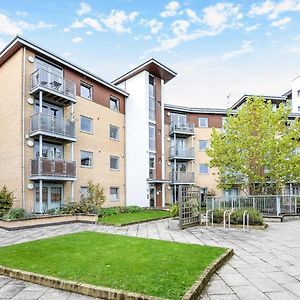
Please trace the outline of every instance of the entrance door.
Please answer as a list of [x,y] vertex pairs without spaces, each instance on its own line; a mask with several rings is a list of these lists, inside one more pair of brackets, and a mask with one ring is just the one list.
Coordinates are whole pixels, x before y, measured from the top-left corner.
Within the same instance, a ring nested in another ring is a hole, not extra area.
[[42,212],[40,212],[39,193],[39,185],[36,186],[35,197],[35,212],[46,213],[47,213],[48,210],[52,209],[59,208],[62,202],[63,196],[63,186],[61,185],[52,185],[46,184],[42,189],[42,199],[43,205]]
[[150,201],[149,206],[151,207],[155,207],[156,203],[156,188],[154,187],[150,187]]

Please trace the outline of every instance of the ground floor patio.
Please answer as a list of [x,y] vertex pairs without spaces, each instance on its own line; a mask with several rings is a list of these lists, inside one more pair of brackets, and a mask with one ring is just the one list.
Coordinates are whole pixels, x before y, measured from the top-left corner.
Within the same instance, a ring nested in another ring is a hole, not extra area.
[[[71,224],[7,232],[0,229],[0,246],[4,246],[47,237],[88,230],[133,236],[166,240],[178,242],[227,247],[234,249],[235,253],[234,257],[214,275],[202,295],[202,299],[285,299],[300,299],[300,220],[289,221],[282,223],[271,223],[267,230],[253,230],[246,232],[239,229],[229,229],[195,227],[180,231],[175,220],[167,219],[118,228],[106,226],[85,224]],[[88,297],[56,290],[0,276],[0,299],[92,299]]]

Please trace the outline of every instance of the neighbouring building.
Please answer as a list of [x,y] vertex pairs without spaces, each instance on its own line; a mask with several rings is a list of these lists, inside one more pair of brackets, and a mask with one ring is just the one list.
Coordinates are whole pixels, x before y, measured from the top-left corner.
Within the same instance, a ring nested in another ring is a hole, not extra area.
[[[17,35],[0,53],[0,111],[2,116],[0,120],[0,187],[4,185],[14,192],[16,198],[14,205],[36,213],[42,213],[69,201],[78,201],[86,192],[89,179],[104,186],[107,201],[104,206],[137,205],[147,207],[163,207],[178,200],[178,185],[196,185],[200,187],[202,196],[209,193],[219,196],[239,194],[238,187],[225,191],[217,187],[218,170],[209,168],[209,158],[204,151],[209,147],[212,127],[221,131],[226,120],[227,110],[221,109],[184,107],[164,103],[164,85],[176,76],[176,72],[154,59],[149,60],[116,79],[111,83],[41,47]],[[283,95],[276,97],[265,96],[272,101],[274,109],[282,102],[292,99],[293,117],[300,111],[300,77],[292,81],[292,90]],[[249,95],[245,95],[230,108],[235,112],[243,104]]]

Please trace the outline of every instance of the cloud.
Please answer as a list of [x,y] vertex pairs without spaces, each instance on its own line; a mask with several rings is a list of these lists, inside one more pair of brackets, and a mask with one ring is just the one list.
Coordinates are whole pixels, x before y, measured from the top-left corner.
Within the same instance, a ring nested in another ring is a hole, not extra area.
[[45,29],[49,29],[53,27],[54,27],[54,25],[49,23],[43,22],[45,21],[40,21],[36,23],[30,23],[23,21],[19,21],[18,23],[21,28],[27,30],[34,30]]
[[1,38],[0,41],[0,50],[1,50],[5,47],[7,43],[5,43]]
[[21,17],[25,17],[29,14],[25,11],[16,11],[16,15]]
[[226,61],[227,60],[231,59],[244,54],[249,53],[254,51],[254,48],[252,46],[252,41],[245,40],[240,48],[241,49],[239,49],[225,53],[221,56],[222,60]]
[[71,24],[70,28],[77,29],[86,28],[84,27],[89,27],[97,31],[105,31],[105,30],[98,20],[93,18],[84,18],[82,21],[76,20]]
[[89,4],[85,2],[80,2],[79,7],[78,11],[77,9],[76,12],[79,16],[81,16],[90,12],[91,10],[91,8]]
[[74,37],[74,39],[73,37],[71,41],[74,43],[80,43],[84,40],[80,37]]
[[131,28],[127,27],[125,27],[125,24],[128,23],[133,22],[139,14],[139,12],[135,11],[132,12],[127,14],[125,11],[121,10],[112,10],[109,15],[101,20],[107,27],[114,31],[118,33],[122,33],[126,32],[131,33]]
[[175,20],[171,25],[171,27],[173,31],[174,35],[179,36],[185,35],[186,34],[188,29],[190,25],[190,23],[188,21],[184,20]]
[[185,10],[186,13],[189,18],[190,18],[191,22],[195,23],[200,22],[200,18],[198,17],[196,12],[191,9],[189,9],[189,8]]
[[10,35],[14,35],[21,34],[22,32],[22,30],[17,23],[4,14],[0,13],[0,32],[1,34]]
[[158,20],[154,18],[150,20],[142,19],[140,23],[141,24],[145,26],[150,28],[150,32],[153,34],[157,34],[163,27],[163,22],[158,21]]
[[85,31],[86,35],[92,35],[94,33],[91,31],[86,31],[86,33]]
[[260,27],[260,24],[254,24],[256,25],[252,25],[245,28],[245,31],[248,32],[252,32],[256,30]]
[[259,4],[253,4],[250,9],[249,14],[253,16],[258,15],[268,15],[269,20],[270,19],[275,19],[279,17],[282,13],[289,12],[293,12],[300,11],[300,0],[283,0],[275,2],[276,1],[267,0]]
[[273,21],[271,25],[275,27],[279,27],[282,28],[286,25],[291,21],[291,18],[290,17],[287,17],[280,19],[276,21]]
[[164,17],[171,17],[177,15],[178,11],[178,10],[180,7],[180,3],[176,1],[171,1],[165,6],[165,10],[160,13],[161,16]]
[[216,4],[205,8],[203,10],[204,15],[202,20],[204,24],[210,27],[216,28],[220,28],[224,26],[227,27],[235,27],[240,26],[240,21],[243,17],[243,15],[240,10],[240,6],[235,4],[222,2],[220,2]]

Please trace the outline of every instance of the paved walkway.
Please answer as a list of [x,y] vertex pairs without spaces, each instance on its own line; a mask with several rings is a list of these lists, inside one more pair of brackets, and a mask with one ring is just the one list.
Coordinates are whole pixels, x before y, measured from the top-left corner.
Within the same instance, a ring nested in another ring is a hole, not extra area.
[[[256,230],[245,232],[239,229],[224,230],[220,228],[211,228],[195,227],[181,231],[177,227],[177,221],[167,219],[158,221],[118,228],[97,225],[81,224],[72,224],[8,232],[0,229],[0,246],[2,246],[69,233],[90,230],[124,235],[158,239],[180,242],[229,247],[234,249],[236,255],[224,266],[214,276],[201,297],[203,299],[224,299],[228,300],[235,299],[278,299],[283,300],[300,299],[300,220],[286,222],[281,224],[273,223],[266,231]],[[92,299],[80,295],[68,293],[0,276],[0,299]]]

